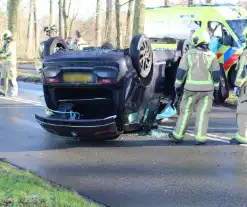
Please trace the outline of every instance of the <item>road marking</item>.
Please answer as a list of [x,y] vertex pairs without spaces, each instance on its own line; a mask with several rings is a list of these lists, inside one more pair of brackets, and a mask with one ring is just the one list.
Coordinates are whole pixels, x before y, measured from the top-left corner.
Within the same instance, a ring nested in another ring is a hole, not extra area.
[[37,106],[45,106],[40,102],[38,102],[24,99],[13,97],[0,97],[0,98],[5,100],[16,101],[17,102],[29,104]]
[[[230,143],[230,141],[228,141],[230,138],[227,138],[228,140],[222,139],[221,136],[215,135],[211,136],[207,136],[207,138],[210,140],[217,141],[225,143]],[[161,129],[161,131],[171,132],[173,131],[173,127],[167,127],[167,129],[164,127],[159,128]],[[195,137],[195,133],[194,135],[193,132],[189,130],[188,131],[187,129],[186,134],[190,136]],[[227,137],[222,137],[225,138]]]

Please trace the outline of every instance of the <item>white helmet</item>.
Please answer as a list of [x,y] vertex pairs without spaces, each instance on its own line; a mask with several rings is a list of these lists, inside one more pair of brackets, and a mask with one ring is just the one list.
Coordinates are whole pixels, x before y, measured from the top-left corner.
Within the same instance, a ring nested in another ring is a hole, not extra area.
[[12,32],[8,30],[7,30],[3,32],[1,36],[3,40],[5,40],[12,37]]

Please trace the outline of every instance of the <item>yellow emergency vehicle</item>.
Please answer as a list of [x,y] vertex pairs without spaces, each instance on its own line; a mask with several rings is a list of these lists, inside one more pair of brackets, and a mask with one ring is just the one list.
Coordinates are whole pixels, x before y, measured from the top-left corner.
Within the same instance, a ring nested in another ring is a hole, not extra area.
[[214,36],[217,37],[219,42],[218,47],[217,56],[221,66],[222,77],[225,81],[221,81],[221,92],[222,90],[221,99],[223,103],[229,94],[229,89],[233,86],[236,75],[236,67],[241,53],[246,46],[244,37],[242,33],[247,24],[247,12],[244,8],[231,4],[199,4],[201,5],[183,6],[165,7],[147,8],[145,16],[145,33],[150,39],[152,44],[153,50],[158,50],[169,51],[176,50],[178,42],[182,40],[188,39],[191,32],[191,30],[196,30],[200,28],[205,29],[210,28],[214,30]]

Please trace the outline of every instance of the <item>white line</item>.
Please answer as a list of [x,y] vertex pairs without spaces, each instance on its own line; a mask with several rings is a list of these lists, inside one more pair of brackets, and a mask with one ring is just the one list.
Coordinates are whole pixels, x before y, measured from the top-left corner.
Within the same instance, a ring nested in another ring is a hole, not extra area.
[[[231,142],[223,139],[219,139],[222,137],[217,136],[217,138],[212,137],[208,136],[206,137],[210,140],[217,141],[225,143],[229,143]],[[169,131],[167,132],[171,132],[174,130],[170,129],[168,129],[162,128],[164,129],[161,128],[160,130],[165,132]],[[186,134],[190,136],[194,137],[196,136],[192,133],[190,132],[192,131],[187,131]]]
[[0,97],[2,99],[14,101],[22,103],[30,104],[38,106],[43,106],[45,105],[41,104],[41,102],[36,102],[28,100],[22,99],[11,98],[5,97]]
[[12,106],[1,107],[0,105],[0,109],[5,109],[12,108],[10,109],[17,108],[19,109],[20,108],[28,108],[41,107],[39,106],[16,106],[10,107]]
[[223,136],[220,136],[212,134],[207,134],[212,137],[226,139],[227,140],[231,140],[231,138]]

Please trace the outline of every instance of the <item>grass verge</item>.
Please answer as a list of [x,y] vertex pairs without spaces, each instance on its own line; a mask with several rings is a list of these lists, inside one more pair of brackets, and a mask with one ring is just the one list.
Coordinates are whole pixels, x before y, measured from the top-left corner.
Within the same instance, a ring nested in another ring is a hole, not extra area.
[[41,82],[40,77],[40,75],[39,74],[35,74],[29,73],[18,72],[18,76],[17,80],[19,81],[30,82],[36,82],[34,83],[38,82]]
[[46,181],[28,172],[29,171],[19,170],[4,162],[0,161],[0,206],[22,207],[51,207],[55,206],[62,207],[98,207],[99,205],[91,202],[79,196],[76,192],[58,187],[53,185]]

